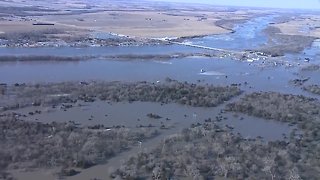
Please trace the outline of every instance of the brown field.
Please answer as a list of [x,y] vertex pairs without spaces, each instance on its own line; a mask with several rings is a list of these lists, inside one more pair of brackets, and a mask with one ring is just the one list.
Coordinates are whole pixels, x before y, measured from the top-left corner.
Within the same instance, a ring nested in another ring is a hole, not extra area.
[[[283,34],[294,35],[313,36],[319,38],[320,38],[320,16],[315,15],[311,16],[304,16],[297,18],[291,20],[287,22],[274,25],[274,26],[279,28]],[[305,31],[305,29],[307,30],[309,31]]]
[[75,27],[114,33],[140,37],[154,38],[159,37],[178,37],[226,33],[229,31],[213,24],[219,19],[213,16],[203,15],[206,19],[201,20],[200,13],[198,15],[200,17],[195,17],[196,15],[187,14],[183,15],[172,15],[168,13],[158,12],[124,12],[116,11],[114,12],[104,12],[75,15],[48,16],[38,18],[44,21],[52,22]]
[[66,26],[61,25],[47,26],[37,26],[31,25],[35,22],[29,21],[0,21],[0,33],[3,32],[3,33],[22,32],[35,31],[51,29],[70,30],[71,30],[71,28]]
[[[232,20],[247,19],[253,16],[266,13],[258,10],[245,10],[229,11],[220,7],[212,7],[209,11],[207,6],[195,5],[191,6],[180,4],[177,6],[159,6],[146,3],[143,9],[134,2],[123,3],[123,1],[98,3],[91,7],[91,4],[84,0],[73,0],[67,3],[59,0],[54,3],[46,0],[40,2],[31,0],[27,2],[20,0],[13,0],[3,3],[0,2],[0,6],[13,8],[12,11],[5,10],[4,14],[6,18],[0,19],[0,32],[23,32],[27,31],[48,29],[53,28],[71,31],[72,30],[90,30],[116,33],[134,37],[153,38],[176,37],[185,37],[229,33],[230,29],[215,25],[218,20]],[[45,26],[32,26],[32,22],[50,22],[56,25],[51,27]],[[11,14],[15,16],[10,17]]]
[[[176,37],[182,37],[197,36],[227,33],[231,31],[215,24],[219,20],[228,20],[232,19],[239,20],[248,18],[257,13],[253,13],[240,10],[235,12],[205,11],[180,10],[176,11],[170,10],[166,11],[150,10],[127,10],[111,11],[107,9],[99,12],[93,12],[76,14],[64,14],[60,15],[55,12],[50,12],[46,15],[37,15],[44,12],[27,12],[32,14],[32,16],[20,17],[8,17],[0,19],[0,32],[21,32],[43,30],[52,28],[67,31],[76,31],[89,30],[121,34],[133,37],[153,38]],[[54,26],[32,26],[36,22],[47,22],[54,23]]]

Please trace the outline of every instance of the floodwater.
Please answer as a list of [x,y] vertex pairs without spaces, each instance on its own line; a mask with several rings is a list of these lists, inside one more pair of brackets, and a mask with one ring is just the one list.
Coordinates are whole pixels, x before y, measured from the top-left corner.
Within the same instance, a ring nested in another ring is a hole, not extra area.
[[[285,93],[300,94],[308,96],[316,96],[305,92],[298,87],[294,87],[288,83],[291,80],[297,78],[298,67],[274,66],[263,66],[261,62],[249,62],[233,60],[231,57],[219,58],[189,57],[190,58],[171,59],[166,61],[153,59],[154,60],[109,60],[96,58],[82,61],[63,62],[53,61],[0,62],[0,82],[9,84],[22,83],[54,82],[69,81],[88,81],[92,80],[113,81],[148,81],[152,82],[163,81],[167,77],[181,81],[186,81],[201,84],[206,84],[206,83],[223,86],[233,84],[240,84],[240,88],[246,92],[261,91],[273,91]],[[157,46],[115,47],[99,47],[77,48],[72,47],[54,48],[0,48],[0,55],[44,55],[67,56],[96,56],[130,54],[155,54],[186,53],[203,52],[207,50],[179,45],[159,45]],[[217,35],[191,39],[192,43],[206,46],[240,50],[238,49],[254,48],[266,43],[267,39],[262,32],[268,25],[272,21],[275,16],[271,16],[259,17],[235,27],[235,32],[222,35]],[[289,59],[295,60],[291,57],[306,56],[317,56],[319,53],[319,41],[315,41],[314,45],[299,55],[288,55]],[[319,82],[319,72],[305,72],[304,76],[310,77],[313,82]],[[65,120],[70,117],[67,114],[55,113],[56,119]],[[114,108],[110,111],[122,114],[119,109],[126,109],[125,104],[120,107]],[[138,106],[136,111],[139,111],[144,108]],[[77,111],[69,114],[82,114]],[[95,36],[101,36],[105,38],[102,33]],[[177,114],[168,112],[164,115],[173,114]],[[177,107],[172,107],[172,109],[180,109]],[[103,121],[100,123],[105,123],[109,121]]]
[[[181,81],[196,82],[209,83],[223,85],[248,82],[248,86],[242,88],[254,90],[277,91],[300,94],[302,92],[288,85],[289,80],[296,78],[293,74],[298,71],[298,68],[272,67],[265,67],[259,62],[253,63],[234,61],[230,57],[222,58],[217,58],[191,57],[193,58],[172,59],[167,61],[154,59],[141,61],[137,60],[111,60],[95,58],[83,61],[65,62],[54,61],[18,62],[0,62],[0,82],[9,84],[18,83],[26,83],[49,82],[102,80],[111,81],[115,80],[126,81],[160,81],[168,77]],[[88,56],[125,55],[160,55],[178,53],[190,53],[209,52],[207,50],[180,45],[160,45],[156,46],[114,47],[98,47],[76,48],[72,47],[52,48],[0,48],[0,56],[8,55],[25,56],[31,55],[74,56]],[[275,16],[271,16],[259,17],[235,27],[235,33],[230,33],[222,35],[215,35],[192,39],[193,44],[236,50],[254,48],[268,42],[262,31],[272,21]],[[310,63],[318,63],[320,48],[319,41],[315,41],[314,45],[300,54],[289,54],[283,59],[297,63],[306,64],[303,60],[307,57],[311,58]],[[309,75],[317,77],[317,73]],[[200,73],[201,68],[206,72]],[[95,36],[104,36],[99,34]]]
[[[207,119],[210,118],[221,126],[225,126],[232,127],[234,133],[239,133],[246,138],[252,138],[261,137],[266,141],[279,140],[288,137],[293,128],[284,123],[257,118],[237,113],[225,113],[219,114],[224,107],[225,103],[215,108],[198,108],[174,104],[166,104],[162,105],[157,103],[144,102],[122,103],[112,103],[98,101],[91,103],[80,103],[84,106],[70,108],[66,111],[45,107],[29,107],[18,110],[19,113],[28,114],[29,111],[41,110],[42,114],[27,117],[25,120],[42,122],[46,123],[55,121],[62,122],[67,122],[72,121],[80,125],[87,126],[102,124],[107,127],[110,126],[124,125],[129,128],[136,128],[141,125],[148,126],[150,123],[154,128],[159,129],[161,134],[153,139],[142,142],[142,147],[135,147],[128,151],[122,153],[108,160],[107,163],[94,166],[88,169],[83,169],[80,174],[65,178],[71,180],[75,179],[80,180],[95,179],[93,178],[104,179],[111,179],[108,177],[130,157],[141,151],[148,151],[157,146],[165,137],[179,132],[184,128],[190,127],[191,124],[202,123]],[[40,170],[35,172],[29,172],[13,171],[15,177],[19,179],[56,179],[53,175],[53,170],[49,171]],[[163,117],[160,119],[149,119],[146,115],[150,113],[157,114]],[[218,122],[214,119],[221,114],[222,120]],[[169,129],[161,130],[158,128],[163,125]],[[237,101],[237,97],[230,101]]]
[[[277,91],[297,94],[302,92],[300,90],[289,85],[288,81],[296,78],[294,74],[296,68],[274,67],[260,67],[250,63],[236,61],[231,59],[209,58],[184,58],[182,59],[174,59],[167,61],[129,61],[101,60],[97,59],[93,60],[72,62],[13,62],[0,64],[0,82],[9,84],[18,83],[56,82],[67,81],[86,81],[93,80],[116,81],[125,81],[129,82],[136,81],[151,81],[149,82],[163,81],[167,77],[181,81],[186,81],[196,83],[208,83],[222,86],[241,83],[243,86],[242,88],[252,91]],[[207,72],[200,73],[202,68]]]
[[[295,87],[289,84],[289,80],[297,78],[297,73],[302,76],[311,77],[310,81],[319,84],[319,72],[300,72],[299,67],[273,66],[264,66],[259,62],[249,62],[233,60],[231,57],[219,58],[189,57],[191,58],[172,59],[165,61],[156,59],[140,61],[109,60],[96,58],[83,61],[68,62],[46,61],[22,62],[0,62],[0,83],[26,83],[99,80],[108,81],[148,81],[152,82],[163,81],[167,77],[181,81],[187,81],[192,83],[221,85],[240,84],[240,88],[247,93],[255,91],[274,91],[283,93],[302,94],[307,96],[318,97],[305,92],[299,87]],[[214,108],[199,108],[184,106],[176,104],[162,104],[141,102],[127,103],[115,103],[109,104],[105,102],[97,101],[92,103],[74,107],[65,111],[58,108],[38,107],[43,112],[39,115],[29,116],[25,120],[44,122],[57,121],[61,122],[72,121],[84,126],[102,124],[108,127],[123,125],[130,128],[136,128],[141,125],[146,126],[151,125],[158,129],[162,124],[170,128],[166,130],[161,130],[162,134],[157,140],[151,140],[145,143],[149,147],[155,146],[161,139],[167,135],[179,132],[183,128],[188,127],[193,123],[203,123],[205,119],[210,118],[214,120],[224,105]],[[59,48],[0,48],[0,56],[9,55],[22,55],[87,56],[97,56],[131,54],[148,54],[153,55],[179,53],[205,52],[206,50],[178,45],[158,45],[160,46],[114,47],[100,47],[78,48],[69,47]],[[251,21],[237,26],[234,33],[192,39],[191,43],[198,45],[236,50],[255,48],[266,43],[267,39],[261,31],[271,22],[274,16],[259,17]],[[252,138],[260,136],[267,140],[283,139],[283,134],[288,135],[292,129],[286,124],[243,115],[244,114],[223,113],[222,117],[227,117],[218,123],[234,127],[234,132],[238,132],[243,136]],[[318,63],[320,43],[316,41],[312,47],[299,54],[287,55],[288,60],[309,64],[303,61],[305,57],[311,57],[310,63]],[[83,177],[101,176],[106,177],[103,169],[113,166],[111,163],[91,168],[78,175],[76,179]],[[119,167],[119,160],[133,154],[137,149],[131,151],[115,157],[110,162]],[[158,119],[151,119],[145,116],[149,113],[158,114],[164,118]],[[29,111],[35,111],[35,106],[18,110],[27,115]]]
[[124,54],[143,55],[165,54],[178,53],[185,53],[200,52],[203,50],[179,45],[163,45],[153,46],[126,46],[104,47],[63,47],[51,47],[29,48],[0,48],[0,56],[16,55],[17,56],[47,56],[45,55],[52,56],[95,56],[118,55]]
[[273,15],[269,16],[259,17],[245,23],[237,25],[234,29],[234,33],[219,35],[215,35],[192,39],[190,42],[193,44],[212,47],[219,48],[235,50],[240,50],[253,49],[258,47],[267,43],[267,38],[262,31],[271,23],[275,16]]
[[[246,89],[270,91],[278,91],[292,93],[302,93],[300,91],[288,86],[288,80],[297,78],[293,75],[299,68],[271,67],[265,67],[259,62],[253,63],[234,61],[230,57],[222,58],[217,58],[191,57],[193,58],[172,59],[167,61],[154,59],[141,61],[137,60],[109,60],[96,58],[83,61],[63,62],[56,61],[16,62],[0,62],[0,82],[9,84],[18,83],[26,83],[49,82],[103,80],[110,81],[116,80],[125,81],[160,81],[168,77],[182,81],[196,82],[200,79],[202,83],[211,83],[221,85],[225,85],[233,83],[242,83],[247,82],[248,86],[242,88]],[[161,45],[157,46],[114,47],[98,47],[76,48],[72,47],[54,48],[0,48],[0,56],[8,55],[25,56],[31,55],[74,56],[85,56],[128,55],[160,55],[176,53],[186,53],[207,52],[207,50],[180,45]],[[253,48],[266,42],[266,38],[261,31],[271,22],[274,16],[268,16],[257,18],[237,26],[234,33],[225,34],[192,39],[192,43],[212,47],[235,49],[245,49],[249,47]],[[300,54],[288,54],[284,59],[297,63],[306,64],[303,58],[310,57],[310,63],[318,63],[320,48],[319,41],[315,41],[314,45]],[[317,73],[309,75],[317,77]],[[200,73],[201,68],[206,72]]]
[[[190,127],[191,124],[202,123],[209,118],[215,121],[216,117],[220,114],[220,110],[225,106],[222,105],[215,108],[207,108],[193,107],[176,104],[163,104],[147,102],[119,103],[110,103],[102,101],[98,101],[91,103],[82,102],[80,106],[76,106],[65,111],[58,107],[54,108],[50,107],[30,107],[21,109],[14,112],[18,112],[28,116],[25,120],[37,121],[46,123],[53,122],[67,122],[72,121],[81,126],[103,125],[110,128],[117,126],[124,126],[128,128],[135,128],[152,126],[152,128],[159,129],[163,125],[167,128],[171,129],[171,128],[179,130]],[[269,121],[239,114],[238,113],[236,118],[233,113],[223,113],[222,116],[226,118],[219,123],[222,125],[230,125],[234,127],[234,131],[241,134],[245,137],[254,138],[260,136],[267,140],[275,140],[282,139],[283,134],[289,135],[289,134],[292,129],[288,125],[272,121]],[[163,118],[157,119],[150,118],[146,115],[150,113],[157,114]],[[39,109],[42,113],[34,115],[28,115],[29,112],[34,112]],[[165,134],[167,132],[161,132]]]
[[292,61],[296,61],[301,63],[308,59],[310,63],[320,63],[320,39],[318,39],[314,41],[311,47],[306,48],[302,53],[297,54],[286,54],[286,57]]
[[[82,61],[65,61],[61,62],[55,61],[36,61],[14,62],[0,62],[0,82],[9,84],[22,83],[54,82],[71,81],[88,81],[92,80],[115,81],[148,81],[152,82],[163,81],[167,77],[181,81],[186,81],[201,84],[206,84],[206,83],[223,86],[233,84],[241,84],[241,88],[247,92],[258,91],[275,91],[284,93],[301,94],[312,96],[308,93],[304,92],[298,87],[294,87],[287,82],[298,77],[295,73],[299,72],[299,67],[274,66],[276,67],[265,66],[260,62],[248,62],[233,60],[231,57],[219,58],[190,57],[186,58],[163,60],[109,60],[96,58]],[[175,53],[185,53],[204,52],[209,50],[207,50],[179,45],[161,45],[157,46],[115,47],[99,47],[77,48],[72,47],[54,48],[0,48],[0,55],[43,55],[66,56],[96,56],[130,54],[142,55],[149,54],[155,54],[157,55]],[[253,48],[261,45],[267,41],[262,32],[272,20],[276,16],[272,15],[271,16],[259,17],[235,27],[235,32],[222,35],[217,35],[191,39],[192,43],[206,46],[239,50],[240,49]],[[293,61],[300,58],[295,59],[291,57],[316,56],[319,52],[320,45],[319,41],[315,41],[314,45],[298,55],[287,55]],[[313,82],[319,82],[319,72],[304,72],[303,76],[310,77]],[[95,34],[104,38],[104,34]],[[303,64],[307,64],[305,61],[299,60]],[[312,58],[311,63],[315,63]]]
[[[131,156],[142,150],[150,150],[163,140],[166,136],[180,132],[184,128],[188,128],[192,124],[202,123],[209,118],[216,122],[221,126],[232,126],[234,133],[239,133],[246,138],[250,138],[263,137],[264,140],[269,141],[282,139],[288,137],[293,128],[284,123],[261,119],[237,113],[224,113],[220,116],[224,117],[220,122],[215,121],[216,118],[224,107],[224,104],[214,108],[198,108],[174,104],[163,104],[144,102],[122,103],[112,103],[98,101],[91,103],[81,102],[82,106],[76,106],[65,111],[62,110],[58,107],[54,109],[46,107],[30,107],[21,109],[17,111],[28,116],[25,120],[48,123],[53,121],[58,122],[67,122],[71,121],[82,126],[90,126],[103,124],[105,127],[120,126],[124,125],[129,128],[136,128],[141,125],[145,126],[152,125],[152,127],[160,130],[160,135],[150,140],[143,142],[141,147],[135,147],[129,151],[120,154],[109,160],[106,164],[102,164],[83,170],[79,175],[66,178],[71,180],[74,179],[84,180],[96,178],[101,179],[107,179],[111,173]],[[55,179],[52,175],[52,171],[23,172],[13,172],[18,179]],[[159,119],[152,119],[145,116],[150,113],[159,115],[163,117]],[[28,112],[33,112],[38,109],[43,112],[29,117]],[[165,125],[166,129],[160,129],[160,125]],[[239,98],[235,98],[233,101]]]

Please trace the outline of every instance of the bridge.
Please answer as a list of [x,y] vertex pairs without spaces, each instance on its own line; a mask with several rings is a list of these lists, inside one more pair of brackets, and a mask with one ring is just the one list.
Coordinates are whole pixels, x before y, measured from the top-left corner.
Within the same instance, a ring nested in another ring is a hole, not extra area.
[[206,46],[198,45],[182,42],[166,41],[172,44],[175,44],[191,47],[203,49],[216,51],[228,53],[238,54],[242,54],[246,52],[242,51],[237,51],[225,49],[210,47]]

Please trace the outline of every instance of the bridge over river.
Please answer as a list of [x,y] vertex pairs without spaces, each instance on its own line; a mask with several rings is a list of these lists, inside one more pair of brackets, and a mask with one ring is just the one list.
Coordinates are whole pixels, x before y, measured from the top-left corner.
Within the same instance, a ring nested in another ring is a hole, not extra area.
[[185,46],[197,48],[203,49],[216,51],[221,52],[228,53],[237,54],[241,54],[239,55],[246,53],[245,51],[236,51],[227,49],[217,48],[205,46],[199,45],[183,42],[167,41],[168,42],[172,44],[182,45]]

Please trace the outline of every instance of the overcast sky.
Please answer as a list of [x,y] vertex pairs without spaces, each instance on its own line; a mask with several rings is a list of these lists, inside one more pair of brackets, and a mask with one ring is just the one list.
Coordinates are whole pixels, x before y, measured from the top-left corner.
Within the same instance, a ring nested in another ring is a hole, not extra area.
[[203,3],[219,5],[223,5],[242,6],[265,7],[282,8],[291,8],[312,9],[320,9],[320,0],[156,0],[159,1],[180,2],[185,2],[185,3],[189,2],[194,3]]

